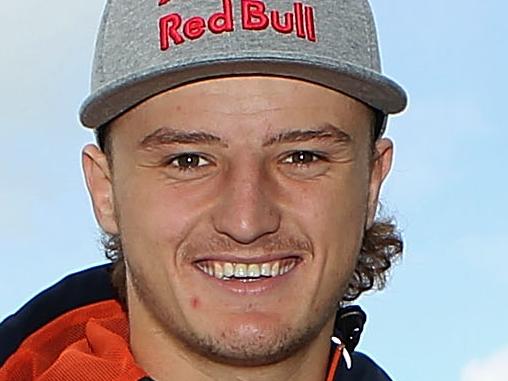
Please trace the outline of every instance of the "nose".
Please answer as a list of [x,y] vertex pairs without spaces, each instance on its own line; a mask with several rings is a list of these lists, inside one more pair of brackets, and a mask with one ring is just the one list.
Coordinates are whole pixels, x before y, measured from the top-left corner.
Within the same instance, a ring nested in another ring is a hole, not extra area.
[[280,215],[276,203],[272,200],[269,180],[263,170],[252,165],[241,165],[237,164],[226,176],[221,193],[220,200],[213,213],[213,223],[217,232],[228,236],[232,239],[242,244],[248,244],[265,235],[276,232],[280,226]]

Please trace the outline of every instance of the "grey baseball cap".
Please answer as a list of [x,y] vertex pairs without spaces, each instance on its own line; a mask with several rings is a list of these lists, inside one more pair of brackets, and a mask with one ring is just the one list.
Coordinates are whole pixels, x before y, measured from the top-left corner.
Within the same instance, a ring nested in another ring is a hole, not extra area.
[[348,95],[365,103],[384,115],[401,112],[407,105],[406,92],[392,80],[382,74],[375,24],[368,0],[304,0],[300,1],[278,0],[108,0],[106,5],[97,39],[90,94],[81,107],[80,118],[83,125],[92,128],[100,127],[145,100],[159,93],[187,83],[217,77],[241,75],[268,75],[299,79],[322,85]]

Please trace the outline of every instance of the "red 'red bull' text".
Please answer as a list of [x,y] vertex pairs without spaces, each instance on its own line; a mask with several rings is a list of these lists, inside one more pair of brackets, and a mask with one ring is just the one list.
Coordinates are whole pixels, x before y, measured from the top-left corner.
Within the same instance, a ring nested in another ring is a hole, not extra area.
[[[316,34],[314,10],[312,6],[307,6],[300,2],[295,2],[292,11],[282,14],[276,9],[268,10],[266,4],[261,0],[241,0],[241,29],[246,30],[259,31],[271,28],[278,33],[287,34],[294,34],[299,38],[313,42],[317,41]],[[208,31],[215,34],[235,31],[235,20],[232,0],[223,0],[222,10],[211,15],[206,19],[200,16],[191,17],[185,20],[177,13],[171,13],[160,18],[159,22],[160,42],[160,49],[164,51],[169,49],[172,44],[177,45],[182,44],[188,40],[195,40],[200,38]],[[159,0],[159,6],[167,4],[171,0]]]

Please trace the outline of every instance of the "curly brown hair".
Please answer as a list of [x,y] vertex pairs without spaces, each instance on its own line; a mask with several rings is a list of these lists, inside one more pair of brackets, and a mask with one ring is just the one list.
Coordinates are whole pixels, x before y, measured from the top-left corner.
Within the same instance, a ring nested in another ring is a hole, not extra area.
[[[350,302],[356,299],[363,293],[370,290],[380,290],[385,287],[389,270],[396,261],[401,257],[403,249],[403,242],[400,234],[392,220],[385,219],[375,222],[365,233],[355,269],[342,300],[341,303]],[[126,269],[120,236],[114,235],[104,234],[102,241],[103,246],[106,257],[113,263],[112,270],[112,282],[118,293],[119,298],[125,308],[127,295],[126,290]]]

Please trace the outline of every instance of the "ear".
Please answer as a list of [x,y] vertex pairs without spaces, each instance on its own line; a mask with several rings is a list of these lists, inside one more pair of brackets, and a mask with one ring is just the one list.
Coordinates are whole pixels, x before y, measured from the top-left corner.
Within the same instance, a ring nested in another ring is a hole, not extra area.
[[393,142],[385,137],[376,141],[373,161],[371,167],[369,190],[367,223],[366,225],[367,229],[373,225],[377,210],[381,186],[388,174],[391,168],[393,156]]
[[114,205],[114,199],[111,172],[108,161],[104,153],[95,145],[90,144],[85,146],[82,152],[82,162],[83,170],[88,191],[90,195],[96,220],[105,232],[111,234],[118,234],[118,229]]

